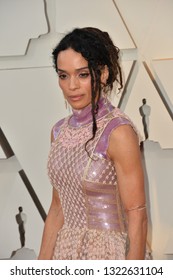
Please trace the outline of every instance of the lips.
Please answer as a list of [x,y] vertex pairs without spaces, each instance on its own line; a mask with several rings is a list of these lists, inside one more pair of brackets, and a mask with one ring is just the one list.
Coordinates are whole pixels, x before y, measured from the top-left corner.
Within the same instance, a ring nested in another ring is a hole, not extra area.
[[83,99],[81,98],[85,95],[82,94],[81,95],[77,95],[69,96],[68,98],[72,101],[79,101],[81,99]]

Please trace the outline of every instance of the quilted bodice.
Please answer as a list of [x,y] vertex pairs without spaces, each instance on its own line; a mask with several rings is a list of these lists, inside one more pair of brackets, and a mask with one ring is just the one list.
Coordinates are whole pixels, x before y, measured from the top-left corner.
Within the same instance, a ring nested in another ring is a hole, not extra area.
[[116,108],[97,120],[98,129],[95,138],[87,144],[87,148],[90,158],[85,149],[85,144],[92,135],[92,121],[86,124],[78,127],[74,127],[70,125],[70,117],[66,118],[59,127],[55,126],[53,130],[58,131],[57,137],[52,144],[48,161],[48,173],[52,184],[57,190],[59,194],[64,216],[64,227],[73,228],[102,229],[108,229],[120,232],[126,232],[126,222],[124,210],[120,199],[115,168],[114,164],[107,156],[106,151],[108,144],[111,131],[120,125],[131,124],[128,118]]

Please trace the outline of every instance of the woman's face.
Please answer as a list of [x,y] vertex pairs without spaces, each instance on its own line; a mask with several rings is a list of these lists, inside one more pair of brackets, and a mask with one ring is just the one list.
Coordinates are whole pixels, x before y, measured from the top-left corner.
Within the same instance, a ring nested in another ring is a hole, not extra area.
[[57,63],[57,68],[59,79],[59,85],[63,92],[64,96],[67,101],[71,106],[74,109],[81,109],[85,107],[89,104],[91,103],[91,78],[90,73],[88,67],[88,63],[83,56],[79,53],[70,48],[69,49],[62,51],[58,54]]

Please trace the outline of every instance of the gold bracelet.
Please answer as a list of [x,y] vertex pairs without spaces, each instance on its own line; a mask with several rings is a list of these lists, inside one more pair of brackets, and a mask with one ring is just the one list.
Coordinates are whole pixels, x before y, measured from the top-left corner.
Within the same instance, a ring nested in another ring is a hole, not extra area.
[[125,210],[127,211],[140,210],[146,209],[146,204],[142,205],[132,208],[128,209]]

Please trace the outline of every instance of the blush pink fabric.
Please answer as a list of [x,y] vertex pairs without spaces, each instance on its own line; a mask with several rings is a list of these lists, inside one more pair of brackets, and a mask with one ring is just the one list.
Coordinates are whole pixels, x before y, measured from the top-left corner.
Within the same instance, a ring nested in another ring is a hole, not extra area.
[[112,131],[121,125],[131,125],[135,130],[134,126],[127,116],[118,109],[113,107],[108,101],[102,98],[99,104],[99,109],[97,117],[97,123],[98,129],[95,138],[87,144],[87,148],[90,158],[85,150],[85,142],[92,137],[92,122],[91,109],[90,105],[83,110],[77,111],[73,111],[73,115],[62,120],[53,127],[54,140],[51,146],[48,162],[48,172],[51,183],[58,192],[60,198],[64,216],[64,224],[57,236],[56,244],[54,251],[53,259],[62,259],[66,260],[79,259],[98,259],[125,259],[125,251],[127,232],[127,224],[125,212],[120,197],[117,182],[116,171],[113,163],[107,156],[107,150],[109,142],[109,138]]

